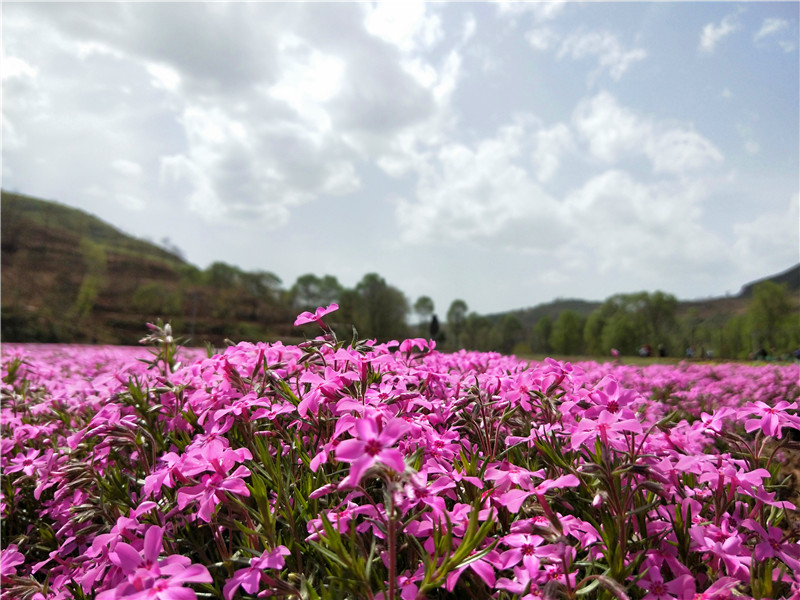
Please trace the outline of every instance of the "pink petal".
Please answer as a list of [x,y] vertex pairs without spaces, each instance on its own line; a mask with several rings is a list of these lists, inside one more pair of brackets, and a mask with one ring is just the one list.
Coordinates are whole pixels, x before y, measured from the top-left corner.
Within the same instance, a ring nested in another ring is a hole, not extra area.
[[144,542],[144,555],[145,561],[152,564],[156,563],[162,549],[162,543],[163,531],[162,527],[152,526],[146,531]]
[[365,454],[364,450],[366,446],[364,442],[358,439],[349,439],[341,442],[337,445],[335,453],[337,459],[347,462],[352,462],[364,456]]
[[405,469],[404,455],[400,451],[394,448],[385,449],[378,453],[377,458],[386,465],[401,474]]

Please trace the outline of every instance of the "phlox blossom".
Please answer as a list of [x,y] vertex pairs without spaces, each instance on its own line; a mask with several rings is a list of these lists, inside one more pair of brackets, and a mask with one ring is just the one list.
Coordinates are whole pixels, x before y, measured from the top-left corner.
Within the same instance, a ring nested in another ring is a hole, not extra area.
[[249,566],[245,568],[237,570],[234,574],[225,584],[223,588],[223,596],[225,600],[231,600],[239,586],[251,595],[257,592],[263,579],[263,572],[268,569],[278,570],[283,568],[285,562],[284,557],[290,554],[289,549],[281,545],[273,550],[258,557],[251,558]]
[[581,447],[584,443],[592,444],[598,436],[604,445],[609,445],[609,433],[629,432],[636,433],[642,433],[642,427],[640,422],[635,419],[623,419],[619,418],[619,413],[614,414],[605,409],[600,412],[596,419],[584,418],[579,421],[576,428],[571,437],[571,444],[573,451]]
[[5,548],[0,550],[0,579],[4,578],[10,575],[16,575],[16,566],[24,563],[25,559],[23,554],[19,552],[16,544],[12,544]]
[[755,415],[755,418],[745,419],[745,430],[749,433],[760,428],[764,434],[781,439],[783,427],[791,427],[800,429],[800,418],[785,411],[798,409],[797,402],[778,401],[773,407],[759,400],[746,406],[740,413],[748,415]]
[[335,453],[337,460],[352,463],[349,475],[340,483],[340,487],[355,487],[369,468],[379,462],[398,472],[402,472],[406,469],[403,454],[394,445],[406,432],[410,427],[407,422],[399,418],[391,418],[382,427],[376,417],[366,416],[355,421],[355,426],[357,437],[341,441],[336,447]]
[[322,322],[322,317],[335,311],[339,308],[337,304],[333,303],[327,307],[318,307],[313,314],[307,311],[298,315],[294,323],[294,326],[299,326],[301,325],[315,322],[327,331],[328,327]]
[[151,526],[145,534],[143,551],[139,552],[128,543],[119,542],[109,556],[111,560],[126,575],[126,580],[113,588],[97,594],[97,600],[175,600],[196,600],[196,595],[193,590],[182,587],[186,583],[210,583],[212,578],[206,567],[199,564],[192,564],[189,558],[179,555],[173,555],[159,559],[162,549],[163,527]]

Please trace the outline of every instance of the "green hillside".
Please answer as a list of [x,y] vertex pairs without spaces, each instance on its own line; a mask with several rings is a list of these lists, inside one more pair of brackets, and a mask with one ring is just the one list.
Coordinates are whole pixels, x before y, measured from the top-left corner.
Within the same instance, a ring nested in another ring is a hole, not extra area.
[[196,343],[207,341],[221,346],[226,338],[274,338],[291,332],[290,311],[278,300],[279,290],[269,287],[277,278],[266,273],[246,273],[223,263],[216,263],[206,271],[202,271],[168,250],[126,234],[85,212],[56,203],[2,191],[2,340],[10,342],[64,342],[136,344],[144,332],[144,323],[160,319],[172,321],[177,331],[190,334]]
[[170,267],[177,269],[186,264],[182,258],[167,250],[148,242],[126,234],[96,217],[81,210],[63,205],[57,202],[43,200],[25,195],[2,191],[2,202],[3,238],[15,231],[22,231],[27,227],[43,228],[52,234],[76,235],[97,245],[105,252],[159,261]]
[[[346,289],[332,276],[302,275],[295,284],[282,288],[280,279],[268,271],[247,272],[219,261],[202,270],[186,262],[178,254],[127,234],[81,210],[24,195],[2,191],[2,340],[9,342],[64,342],[136,344],[143,334],[145,322],[171,321],[175,331],[190,337],[193,343],[225,344],[225,340],[290,340],[299,333],[293,326],[296,313],[335,301],[340,304],[337,326],[349,337],[354,324],[361,335],[386,340],[427,333],[428,328],[407,325],[410,304],[405,296],[376,273],[367,274],[353,289]],[[661,292],[614,295],[602,302],[562,298],[533,307],[484,316],[470,313],[444,323],[438,339],[443,350],[467,349],[509,352],[607,355],[612,346],[629,355],[637,353],[640,346],[663,347],[670,356],[682,356],[687,348],[712,349],[720,356],[743,357],[758,347],[775,348],[779,355],[795,350],[800,328],[800,264],[787,271],[746,284],[736,296],[683,301]],[[768,286],[768,297],[758,296]]]

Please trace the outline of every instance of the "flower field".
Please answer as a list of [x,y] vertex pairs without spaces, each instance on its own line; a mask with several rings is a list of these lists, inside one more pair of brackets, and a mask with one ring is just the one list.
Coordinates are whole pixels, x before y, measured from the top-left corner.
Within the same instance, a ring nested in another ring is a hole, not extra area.
[[324,321],[334,306],[298,316],[296,325],[317,328],[302,345],[240,343],[214,355],[177,346],[167,327],[152,327],[149,348],[4,345],[2,354],[1,527],[0,573],[3,598],[188,600],[199,598],[403,599],[629,598],[633,599],[800,598],[800,470],[795,471],[799,448],[799,365],[686,364],[637,367],[614,363],[529,363],[494,353],[441,353],[423,338],[387,343],[339,341]]

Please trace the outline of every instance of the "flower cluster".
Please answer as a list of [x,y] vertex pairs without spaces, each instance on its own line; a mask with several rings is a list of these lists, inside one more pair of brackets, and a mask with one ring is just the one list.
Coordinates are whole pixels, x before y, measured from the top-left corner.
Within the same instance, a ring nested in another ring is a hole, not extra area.
[[174,600],[259,597],[392,599],[577,597],[659,599],[800,597],[800,537],[797,480],[789,467],[798,454],[798,366],[686,365],[635,367],[614,363],[530,363],[494,353],[439,353],[431,340],[341,343],[323,320],[336,305],[298,316],[296,325],[319,324],[324,335],[298,345],[241,343],[211,356],[157,339],[155,355],[140,348],[9,345],[3,346],[0,440],[1,596],[28,600],[140,598]]

